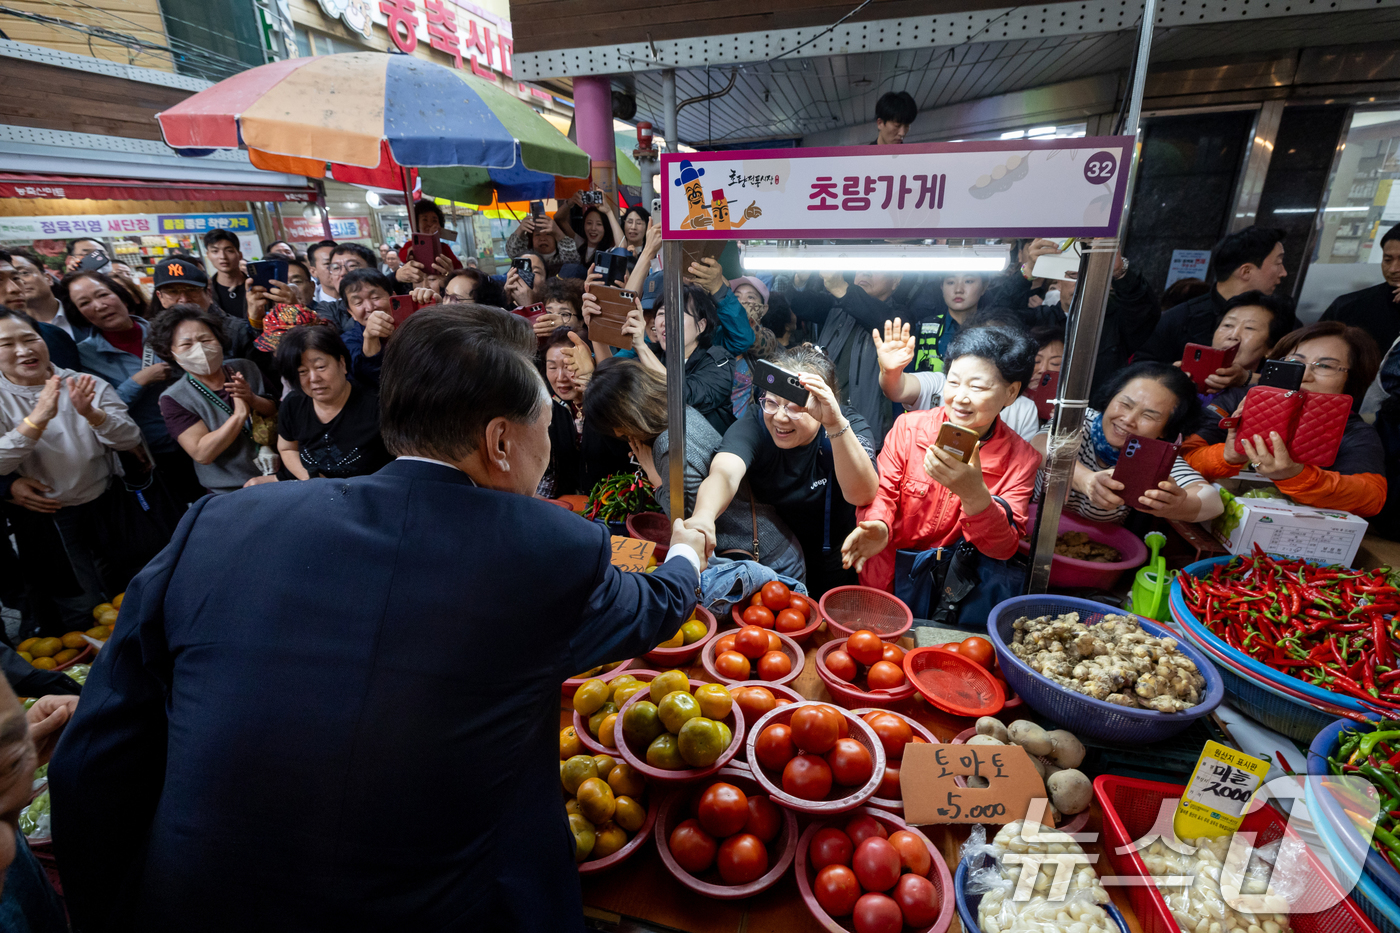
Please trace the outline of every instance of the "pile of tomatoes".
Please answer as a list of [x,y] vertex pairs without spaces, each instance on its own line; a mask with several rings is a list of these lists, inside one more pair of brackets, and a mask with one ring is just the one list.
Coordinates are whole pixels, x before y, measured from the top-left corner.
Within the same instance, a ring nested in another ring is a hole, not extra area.
[[771,723],[758,736],[753,750],[759,765],[781,776],[781,786],[787,794],[804,800],[817,801],[825,800],[834,785],[852,789],[861,787],[872,778],[875,760],[867,747],[849,736],[849,727],[844,715],[833,707],[823,704],[804,706],[794,711],[788,724]]
[[786,696],[778,695],[766,687],[755,685],[732,685],[729,689],[734,702],[741,710],[747,723],[754,723],[763,715],[775,708],[791,704],[793,701]]
[[858,630],[847,637],[844,648],[834,650],[826,655],[824,662],[828,670],[837,678],[866,690],[893,690],[903,686],[908,682],[902,666],[904,651],[896,645],[881,640],[878,635],[867,630]]
[[767,796],[749,795],[732,784],[717,782],[708,787],[692,801],[692,816],[674,827],[667,841],[671,853],[678,865],[687,872],[698,877],[714,867],[725,885],[742,885],[757,880],[768,872],[770,864],[768,849],[782,830],[783,815]]
[[908,722],[900,716],[881,710],[873,710],[861,718],[876,734],[886,755],[885,771],[874,797],[889,800],[903,800],[900,780],[900,769],[905,747],[911,743],[926,743],[926,739],[916,734]]
[[793,594],[787,586],[779,581],[773,581],[766,584],[750,599],[750,604],[742,613],[743,623],[777,631],[787,635],[807,627],[817,605],[807,597],[800,594]]
[[868,814],[859,814],[846,823],[844,829],[827,826],[813,836],[806,856],[815,874],[811,890],[821,908],[834,918],[851,917],[856,933],[898,933],[905,927],[926,928],[935,922],[941,909],[938,888],[929,878],[933,858],[923,837],[903,829],[889,834],[884,825]]
[[717,641],[715,651],[715,670],[723,678],[733,681],[749,680],[755,673],[760,680],[777,681],[792,672],[792,659],[783,649],[783,644],[776,634],[756,624],[746,624],[737,631],[725,635]]
[[620,850],[645,823],[647,812],[644,802],[645,778],[631,766],[604,754],[593,756],[575,754],[560,763],[561,784],[568,798],[565,805],[575,843],[575,859],[580,863],[609,856]]
[[[733,699],[723,684],[704,684],[691,693],[686,672],[674,670],[659,674],[650,683],[614,688],[614,697],[621,690],[631,690],[624,702],[643,689],[649,689],[648,698],[634,701],[622,715],[620,725],[623,739],[631,750],[653,767],[668,770],[708,767],[716,762],[734,740],[731,729],[723,720],[731,715]],[[618,723],[615,719],[609,737],[615,741]],[[574,708],[582,714],[576,692]],[[600,725],[600,734],[607,729],[605,720]]]

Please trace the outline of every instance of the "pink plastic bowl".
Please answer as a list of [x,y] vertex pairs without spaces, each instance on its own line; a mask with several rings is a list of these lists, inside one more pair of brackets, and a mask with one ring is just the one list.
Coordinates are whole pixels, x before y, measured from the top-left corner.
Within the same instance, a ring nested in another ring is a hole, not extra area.
[[[922,738],[929,744],[940,744],[936,736],[918,721],[906,715],[885,709],[872,707],[852,710],[852,714],[863,718],[868,714],[876,711],[896,716],[910,725],[916,735]],[[896,799],[873,796],[867,801],[867,805],[898,814],[903,814],[903,797]],[[885,767],[889,768],[888,758]]]
[[[817,605],[817,601],[807,597],[812,604],[812,608],[807,615],[808,623],[805,627],[794,632],[786,633],[778,633],[787,635],[800,645],[804,645],[814,632],[821,626],[823,619]],[[742,627],[745,623],[742,617],[743,611],[750,607],[746,602],[733,604],[730,616],[736,626]]]
[[834,639],[819,647],[815,657],[818,674],[836,703],[843,706],[887,707],[912,697],[916,691],[906,673],[904,685],[892,689],[866,690],[856,684],[839,679],[826,665],[826,657],[831,653],[844,647],[845,639]]
[[[1056,554],[1053,558],[1049,583],[1054,587],[1112,589],[1125,571],[1139,567],[1147,561],[1148,551],[1142,539],[1118,524],[1095,522],[1066,510],[1062,515],[1058,529],[1059,534],[1074,531],[1084,532],[1093,540],[1118,550],[1123,559],[1118,562],[1108,563],[1080,560]],[[1030,542],[1023,539],[1020,543],[1020,553],[1030,554]],[[1029,520],[1034,529],[1035,513],[1033,509]]]
[[[579,712],[573,711],[573,727],[580,740],[581,744],[593,754],[605,754],[617,757],[619,753],[616,748],[605,746],[589,734],[586,721]],[[626,673],[631,675],[641,682],[650,683],[660,672],[648,670],[629,670]]]
[[909,607],[891,593],[868,586],[848,585],[833,588],[823,595],[819,602],[819,609],[833,635],[844,638],[859,630],[871,630],[885,641],[896,641],[909,630],[913,623],[913,615]]
[[652,541],[656,546],[653,554],[658,563],[663,562],[669,550],[671,534],[671,524],[663,512],[645,512],[627,516],[625,524],[629,537]]
[[[745,725],[742,712],[737,704],[732,704],[730,715],[721,721],[730,727],[732,736],[729,746],[724,750],[714,764],[704,768],[692,768],[669,770],[653,767],[645,761],[645,748],[639,754],[624,740],[619,741],[616,752],[622,759],[635,768],[653,784],[679,784],[698,780],[712,776],[717,772],[744,747]],[[619,711],[618,729],[630,705],[649,697],[649,691],[639,691],[624,704]],[[689,687],[692,693],[707,682],[690,678]]]
[[759,764],[755,754],[756,739],[766,727],[775,723],[788,724],[796,711],[806,706],[832,705],[808,701],[776,708],[760,718],[749,731],[745,751],[747,760],[754,776],[777,804],[795,811],[816,814],[832,814],[854,809],[862,805],[873,796],[883,778],[886,758],[882,745],[873,730],[858,717],[848,711],[835,707],[847,720],[849,736],[864,745],[870,751],[873,762],[872,777],[860,788],[846,788],[833,784],[826,800],[814,801],[790,795],[781,786],[782,773],[771,771]]
[[606,870],[630,858],[651,837],[658,819],[658,815],[662,805],[660,801],[662,794],[659,788],[649,788],[647,794],[648,801],[646,818],[643,825],[631,839],[621,848],[610,855],[603,858],[578,863],[579,875],[588,875]]
[[672,648],[657,648],[647,653],[644,657],[647,662],[665,669],[684,667],[692,665],[706,643],[715,638],[717,630],[717,621],[715,616],[707,609],[697,605],[694,617],[707,624],[707,632],[701,639],[693,643]]
[[[941,854],[917,828],[910,826],[897,816],[872,807],[865,807],[856,812],[870,815],[880,822],[889,834],[904,829],[923,839],[929,850],[932,863],[928,877],[938,891],[940,908],[938,917],[931,926],[918,928],[914,933],[944,933],[950,926],[955,909],[955,897],[951,875]],[[796,859],[796,872],[799,889],[806,906],[821,927],[830,933],[851,933],[854,929],[853,924],[844,924],[831,917],[818,903],[811,887],[816,875],[808,860],[807,854],[811,841],[820,830],[829,826],[842,827],[846,824],[843,820],[817,821],[807,827],[799,841]]]
[[706,642],[701,653],[701,662],[706,672],[714,681],[728,685],[750,685],[767,686],[788,684],[797,678],[802,672],[805,662],[805,651],[792,637],[766,629],[781,640],[783,650],[789,657],[792,664],[792,670],[783,677],[773,681],[765,681],[758,677],[758,661],[751,660],[751,678],[746,681],[737,681],[722,676],[715,667],[717,637]]
[[[783,822],[778,835],[771,844],[765,844],[769,852],[769,870],[756,880],[743,885],[726,885],[719,880],[718,871],[712,867],[702,876],[694,876],[677,864],[669,848],[669,837],[673,829],[689,816],[690,802],[708,787],[708,783],[692,792],[682,790],[671,794],[663,805],[657,820],[657,848],[665,867],[681,883],[692,890],[712,898],[730,900],[748,897],[765,890],[775,884],[792,863],[797,851],[799,834],[795,813],[783,810]],[[714,775],[715,781],[732,784],[750,796],[764,796],[766,792],[747,769],[726,767]]]

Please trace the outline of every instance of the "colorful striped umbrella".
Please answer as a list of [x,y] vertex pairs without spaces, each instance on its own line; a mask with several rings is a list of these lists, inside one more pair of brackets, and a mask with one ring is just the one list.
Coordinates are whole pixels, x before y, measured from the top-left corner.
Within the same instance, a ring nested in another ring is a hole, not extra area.
[[501,200],[525,200],[566,196],[589,185],[590,157],[522,101],[470,73],[404,55],[363,52],[279,61],[239,73],[157,115],[166,143],[184,155],[206,155],[216,149],[245,147],[257,168],[323,178],[328,165],[338,181],[394,188],[407,187],[405,168],[417,168],[427,193],[470,204],[490,204],[499,195]]

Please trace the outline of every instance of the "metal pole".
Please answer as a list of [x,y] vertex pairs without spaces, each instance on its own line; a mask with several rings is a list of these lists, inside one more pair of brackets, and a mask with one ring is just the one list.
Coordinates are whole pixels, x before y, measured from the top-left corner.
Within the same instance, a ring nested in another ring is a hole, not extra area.
[[674,69],[665,69],[662,75],[663,85],[662,89],[665,127],[665,136],[668,152],[679,152],[679,140],[677,120],[677,108],[676,81]]
[[683,313],[684,294],[681,276],[682,244],[676,240],[663,241],[662,253],[664,270],[664,322],[670,348],[666,355],[669,456],[669,508],[672,521],[686,518],[684,477],[685,453],[684,352],[680,335],[684,334]]
[[640,173],[640,191],[639,195],[640,206],[650,212],[652,200],[655,196],[654,187],[654,179],[657,172],[657,155],[653,154],[638,156],[636,160]]
[[[1046,593],[1060,518],[1067,499],[1078,453],[1091,380],[1120,240],[1100,237],[1085,249],[1079,272],[1078,284],[1067,323],[1066,347],[1052,427],[1048,439],[1046,458],[1046,481],[1032,537],[1031,564],[1026,593]],[[1145,0],[1125,131],[1137,137],[1134,147],[1119,230],[1126,230],[1141,148],[1140,123],[1145,82],[1150,54],[1157,0]]]

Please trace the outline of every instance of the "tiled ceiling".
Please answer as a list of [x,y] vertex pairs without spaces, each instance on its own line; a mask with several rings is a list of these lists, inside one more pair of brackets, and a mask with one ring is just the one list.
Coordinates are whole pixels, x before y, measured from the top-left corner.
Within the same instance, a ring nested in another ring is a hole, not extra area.
[[[741,66],[732,92],[685,108],[679,118],[682,140],[699,144],[799,137],[814,132],[874,121],[874,102],[886,91],[907,90],[924,110],[1127,69],[1137,42],[1133,31],[1024,40],[970,43],[951,47],[784,60]],[[1360,13],[1338,13],[1251,21],[1247,24],[1207,25],[1160,30],[1154,39],[1152,63],[1216,58],[1228,63],[1235,57],[1267,51],[1400,40],[1400,8],[1393,7]],[[622,77],[635,85],[639,118],[663,127],[661,72],[650,71]],[[724,88],[732,68],[677,70],[677,96],[682,100]]]

